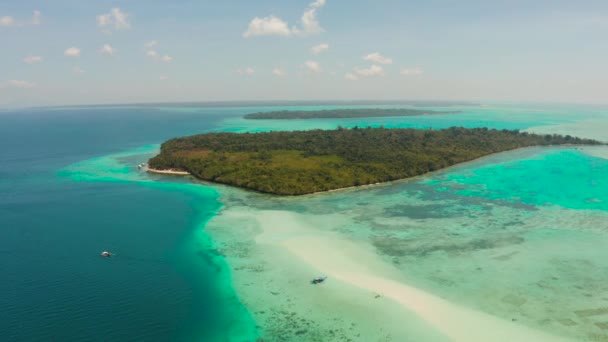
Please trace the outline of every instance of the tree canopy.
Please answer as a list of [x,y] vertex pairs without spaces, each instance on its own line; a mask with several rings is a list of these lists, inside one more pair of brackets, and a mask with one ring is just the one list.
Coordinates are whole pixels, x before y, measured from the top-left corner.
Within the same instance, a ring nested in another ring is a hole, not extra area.
[[282,195],[299,195],[347,187],[384,182],[416,176],[491,154],[523,147],[568,144],[601,144],[593,140],[557,135],[539,135],[516,131],[481,128],[470,129],[457,127],[441,130],[362,128],[351,129],[296,131],[284,131],[260,133],[211,133],[172,139],[162,144],[161,153],[150,160],[149,165],[156,169],[174,169],[187,171],[199,179],[236,186],[261,192]]

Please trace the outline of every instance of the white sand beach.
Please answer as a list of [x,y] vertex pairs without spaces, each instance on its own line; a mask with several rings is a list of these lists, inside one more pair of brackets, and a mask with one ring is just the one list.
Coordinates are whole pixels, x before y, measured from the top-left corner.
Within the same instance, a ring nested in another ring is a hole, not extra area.
[[171,175],[183,176],[190,175],[190,173],[186,171],[172,170],[162,170],[150,168],[147,168],[146,171],[152,173],[156,174]]

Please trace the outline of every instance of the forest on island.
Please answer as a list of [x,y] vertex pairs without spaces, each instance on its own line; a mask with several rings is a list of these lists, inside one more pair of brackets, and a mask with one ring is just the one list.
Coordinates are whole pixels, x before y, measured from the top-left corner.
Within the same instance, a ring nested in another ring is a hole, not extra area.
[[162,144],[160,154],[149,161],[150,168],[184,170],[200,179],[278,195],[299,195],[347,187],[384,182],[416,176],[491,154],[523,147],[574,144],[597,145],[597,141],[561,135],[539,135],[511,130],[499,130],[483,128],[464,128],[456,127],[440,130],[395,129],[377,128],[355,128],[350,129],[340,128],[333,130],[285,131],[258,133],[210,133],[172,139]]

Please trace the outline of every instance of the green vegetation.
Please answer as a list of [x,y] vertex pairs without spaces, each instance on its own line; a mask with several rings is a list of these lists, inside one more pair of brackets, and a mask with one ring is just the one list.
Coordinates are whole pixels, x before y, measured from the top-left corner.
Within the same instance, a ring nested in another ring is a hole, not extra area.
[[312,119],[335,118],[352,118],[375,117],[389,117],[412,116],[439,115],[460,113],[460,111],[440,111],[413,109],[388,109],[366,108],[360,109],[340,109],[328,110],[306,111],[302,110],[290,111],[283,111],[261,112],[245,115],[244,119]]
[[416,176],[494,153],[528,146],[570,144],[601,144],[596,141],[565,136],[528,134],[515,131],[480,128],[470,129],[453,127],[445,130],[432,130],[365,128],[284,132],[252,133],[210,133],[169,140],[162,145],[160,154],[150,160],[149,165],[156,169],[173,169],[184,170],[201,179],[279,195],[299,195],[353,186],[383,182]]

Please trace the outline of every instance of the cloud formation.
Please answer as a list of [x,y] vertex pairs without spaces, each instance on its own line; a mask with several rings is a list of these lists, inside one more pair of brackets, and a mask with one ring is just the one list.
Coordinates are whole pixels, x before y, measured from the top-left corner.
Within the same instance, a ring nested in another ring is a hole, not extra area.
[[255,16],[250,22],[247,29],[243,34],[244,38],[263,36],[279,36],[286,37],[294,35],[303,36],[320,33],[324,31],[317,18],[317,11],[326,4],[326,0],[317,0],[309,4],[309,5],[305,10],[300,20],[301,27],[294,26],[290,28],[288,23],[280,18],[273,15],[270,15],[262,18]]
[[274,68],[272,72],[273,74],[274,75],[278,77],[282,77],[286,76],[286,73],[283,69],[279,68]]
[[296,27],[292,29],[295,34],[307,35],[312,34],[316,34],[320,33],[324,31],[322,27],[321,27],[317,18],[317,11],[326,4],[326,0],[317,0],[312,3],[308,7],[303,14],[301,18],[301,22],[302,28],[300,29]]
[[384,75],[384,71],[382,67],[377,65],[373,65],[368,68],[355,68],[354,71],[358,76],[368,77],[373,76],[379,76]]
[[13,17],[9,16],[3,16],[1,17],[0,18],[0,27],[7,27],[14,26],[16,23],[15,19]]
[[14,88],[26,89],[35,87],[37,85],[34,83],[22,80],[9,80],[6,84],[6,86]]
[[40,25],[41,23],[41,18],[42,16],[40,11],[36,10],[33,13],[32,19],[31,22],[32,25]]
[[272,15],[262,18],[256,17],[250,22],[247,31],[243,32],[243,37],[247,38],[251,37],[260,36],[289,36],[291,33],[287,23],[281,19]]
[[354,81],[358,80],[358,77],[354,74],[350,72],[346,73],[344,77],[345,77],[346,80]]
[[327,43],[323,43],[312,47],[310,51],[314,54],[319,54],[328,50],[329,49],[329,45]]
[[367,68],[354,68],[352,72],[345,73],[344,78],[350,81],[356,81],[363,77],[369,77],[380,76],[384,75],[384,69],[380,66],[374,64]]
[[304,64],[304,66],[309,72],[314,73],[321,73],[322,71],[322,69],[319,63],[315,61],[306,61]]
[[103,14],[97,16],[97,26],[104,28],[112,28],[112,27],[116,30],[120,30],[129,29],[131,26],[129,19],[130,15],[124,12],[119,8],[112,8],[109,13]]
[[11,16],[4,16],[0,17],[0,27],[24,26],[31,25],[40,25],[42,16],[40,10],[34,10],[31,20],[18,20]]
[[81,53],[81,51],[79,48],[75,47],[70,47],[64,51],[64,55],[68,57],[75,58],[80,57]]
[[254,68],[248,67],[244,69],[240,69],[236,70],[236,73],[240,75],[246,75],[250,76],[254,74],[255,72]]
[[391,64],[393,63],[392,59],[381,55],[380,53],[376,52],[375,53],[371,53],[367,55],[362,58],[363,60],[381,64]]
[[154,40],[150,41],[149,41],[144,44],[145,47],[149,49],[153,48],[158,45],[158,41]]
[[173,57],[167,54],[162,55],[155,49],[154,48],[158,46],[159,42],[155,40],[151,40],[143,45],[147,48],[146,55],[147,56],[158,62],[170,63],[173,61]]
[[414,67],[416,68],[402,68],[400,72],[401,75],[406,76],[416,76],[421,75],[425,72],[419,67]]
[[101,47],[100,52],[103,54],[108,56],[112,56],[116,53],[116,49],[114,48],[109,44],[105,44]]
[[23,60],[23,62],[29,64],[33,64],[38,63],[43,61],[41,60],[43,60],[41,56],[34,56],[30,55],[32,56],[26,56]]

